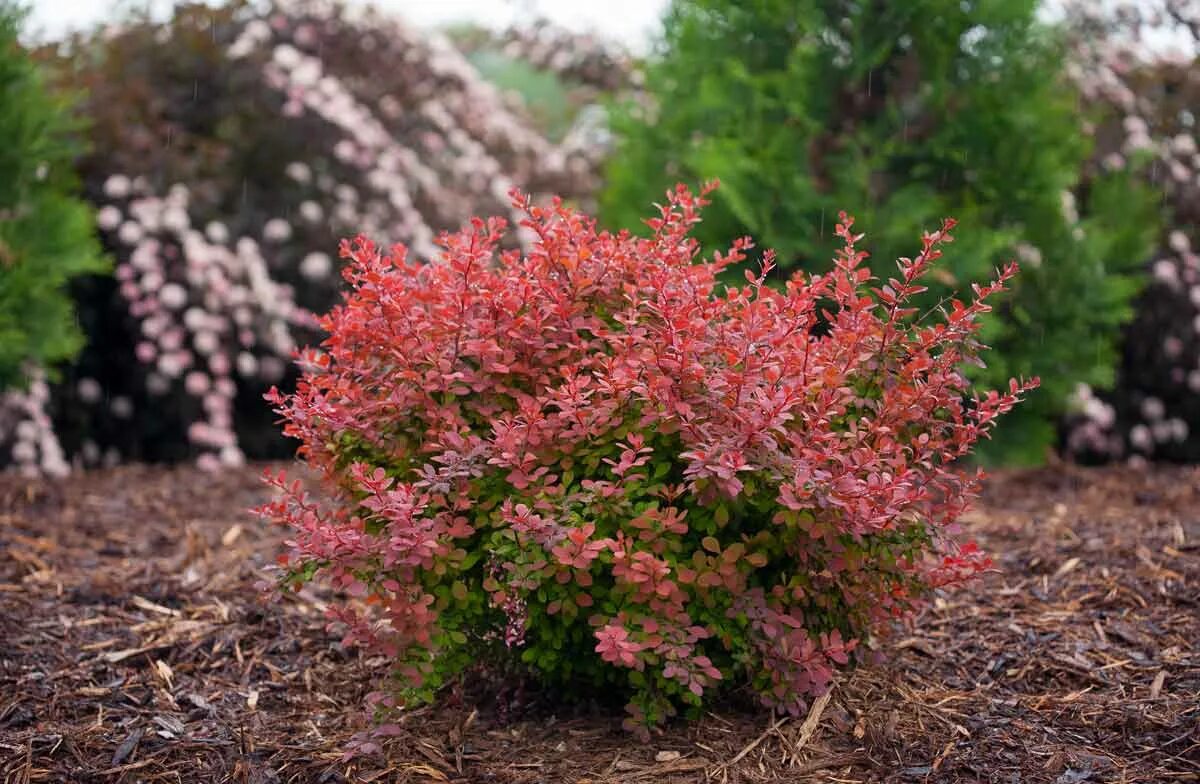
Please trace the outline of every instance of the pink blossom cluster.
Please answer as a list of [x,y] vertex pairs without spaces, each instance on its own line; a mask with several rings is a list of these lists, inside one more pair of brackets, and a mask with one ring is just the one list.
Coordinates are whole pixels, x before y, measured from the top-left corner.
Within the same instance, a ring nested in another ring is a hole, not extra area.
[[50,399],[50,389],[40,368],[29,372],[30,380],[27,388],[6,391],[0,399],[0,442],[6,446],[11,467],[23,475],[60,477],[69,473],[69,466],[46,410]]
[[[247,23],[230,48],[230,57],[262,62],[264,82],[285,96],[284,117],[317,116],[339,133],[330,150],[339,161],[355,169],[380,202],[354,214],[344,207],[338,217],[339,228],[405,242],[420,255],[433,255],[433,238],[441,229],[456,228],[475,213],[512,213],[506,194],[515,186],[540,194],[553,192],[585,197],[598,186],[597,172],[603,148],[578,142],[582,134],[569,134],[564,144],[554,144],[504,100],[503,94],[481,76],[445,36],[409,27],[399,19],[368,7],[353,12],[319,0],[298,0]],[[379,62],[392,66],[382,74]]]
[[145,373],[144,386],[152,397],[177,392],[195,400],[201,414],[187,427],[187,437],[199,454],[201,466],[239,466],[244,460],[233,424],[233,400],[237,393],[237,378],[259,378],[268,384],[280,381],[295,347],[293,328],[314,325],[314,318],[296,305],[290,287],[273,280],[261,247],[269,241],[246,236],[232,237],[227,227],[215,221],[202,228],[192,226],[187,186],[173,185],[164,198],[151,193],[144,179],[114,175],[105,182],[104,191],[111,201],[98,210],[98,225],[111,244],[126,252],[115,270],[120,294],[141,336],[133,350]]
[[[412,29],[400,19],[368,7],[334,14],[329,4],[316,0],[289,3],[287,15],[276,13],[270,19],[273,38],[262,41],[265,46],[293,45],[299,52],[325,59],[327,72],[353,83],[354,92],[390,135],[409,144],[409,155],[432,171],[420,172],[417,184],[433,202],[450,202],[454,227],[465,221],[482,196],[490,213],[500,213],[509,210],[505,185],[531,188],[536,193],[588,194],[597,186],[595,165],[590,155],[552,143],[519,112],[512,111],[497,88],[483,78],[445,35]],[[343,49],[368,50],[369,59]],[[330,19],[339,19],[342,29],[330,30]],[[467,193],[469,204],[450,195]],[[380,61],[394,66],[381,74]]]
[[[209,10],[184,5],[166,23],[134,20],[66,46],[67,87],[83,91],[93,153],[80,165],[107,249],[115,260],[116,284],[81,287],[78,305],[90,343],[41,409],[60,412],[54,423],[67,454],[86,465],[129,456],[145,459],[196,458],[209,468],[284,453],[262,394],[271,384],[290,384],[293,348],[317,337],[306,311],[323,311],[337,300],[342,282],[334,256],[338,237],[361,232],[383,243],[404,242],[422,257],[432,257],[438,233],[460,227],[472,214],[515,214],[506,193],[512,187],[585,199],[596,187],[601,148],[583,131],[562,144],[550,141],[483,78],[444,36],[415,30],[390,15],[317,0],[283,0],[248,9],[236,3]],[[194,75],[194,91],[180,90],[180,73]],[[72,46],[89,51],[88,57],[72,57]],[[17,404],[13,422],[29,418]]]

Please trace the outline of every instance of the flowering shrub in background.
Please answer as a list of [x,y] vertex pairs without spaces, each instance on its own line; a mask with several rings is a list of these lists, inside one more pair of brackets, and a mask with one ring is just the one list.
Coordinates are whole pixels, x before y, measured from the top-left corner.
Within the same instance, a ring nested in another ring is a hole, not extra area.
[[636,90],[639,75],[629,54],[600,37],[568,31],[543,19],[534,23],[497,32],[485,27],[469,24],[455,26],[448,32],[455,44],[484,76],[510,95],[514,110],[529,113],[548,137],[558,139],[580,153],[591,152],[595,164],[599,167],[608,151],[607,118],[602,104],[616,95]]
[[606,224],[639,228],[637,207],[653,198],[658,188],[649,172],[680,179],[720,178],[723,184],[700,236],[706,243],[747,233],[778,250],[781,269],[823,270],[838,240],[832,231],[837,209],[849,204],[873,229],[870,249],[882,275],[920,229],[949,214],[960,218],[966,245],[931,281],[920,306],[932,308],[1009,258],[1023,259],[1025,272],[1006,304],[984,320],[985,339],[994,349],[985,368],[971,368],[971,377],[989,386],[1021,374],[1042,376],[1044,386],[981,451],[992,462],[1040,463],[1058,439],[1060,421],[1079,382],[1101,387],[1112,383],[1121,325],[1133,314],[1129,305],[1155,232],[1157,203],[1129,172],[1101,172],[1084,190],[1077,187],[1090,153],[1075,86],[1064,74],[1065,49],[1058,29],[1040,21],[1033,0],[917,0],[898,2],[675,0],[670,6],[660,47],[645,67],[645,94],[614,113],[615,144],[600,212]]
[[379,242],[402,241],[428,256],[437,232],[462,225],[472,214],[508,211],[508,188],[585,198],[595,187],[596,145],[579,146],[577,137],[551,142],[440,35],[410,29],[390,15],[323,2],[246,3],[235,0],[219,6],[180,4],[166,23],[139,17],[45,50],[42,57],[64,87],[87,92],[81,111],[90,121],[93,153],[79,162],[89,198],[96,206],[104,244],[118,261],[115,279],[88,279],[74,288],[88,345],[53,393],[50,411],[66,451],[88,463],[100,460],[197,458],[207,466],[237,465],[246,457],[278,457],[288,449],[261,397],[272,384],[291,384],[292,351],[317,337],[310,311],[322,312],[335,302],[342,283],[333,255],[338,238],[359,230]]
[[602,38],[590,34],[574,32],[543,19],[528,25],[508,28],[498,33],[484,27],[465,25],[451,31],[456,44],[471,55],[483,51],[499,51],[512,60],[525,63],[533,68],[555,74],[566,84],[589,88],[605,95],[618,92],[636,86],[640,81],[640,73],[636,70],[629,54]]
[[1080,386],[1077,414],[1069,421],[1065,444],[1068,453],[1083,460],[1138,459],[1200,460],[1200,230],[1200,151],[1197,124],[1200,111],[1200,4],[1194,0],[1104,4],[1082,1],[1068,4],[1068,19],[1074,40],[1072,73],[1089,105],[1102,108],[1107,119],[1090,128],[1097,142],[1090,174],[1097,177],[1108,171],[1136,170],[1159,195],[1166,220],[1150,263],[1150,283],[1136,304],[1136,316],[1125,332],[1125,344],[1115,387],[1109,392]]
[[61,474],[68,468],[44,408],[49,396],[44,370],[75,355],[82,343],[67,286],[76,276],[105,269],[87,204],[76,196],[80,186],[72,169],[72,157],[77,153],[79,128],[72,118],[68,101],[51,93],[29,53],[22,48],[17,38],[23,14],[9,0],[0,0],[0,149],[0,451],[0,460],[6,459],[22,470]]
[[691,235],[706,201],[679,186],[643,238],[597,231],[594,221],[558,202],[544,208],[513,196],[533,243],[528,252],[500,249],[506,224],[497,218],[444,237],[434,263],[418,263],[401,244],[386,252],[362,236],[341,246],[351,292],[322,322],[330,338],[301,358],[305,371],[295,393],[271,395],[305,461],[325,480],[318,495],[281,475],[269,478],[281,493],[260,511],[292,530],[282,583],[291,587],[322,575],[347,597],[331,610],[347,637],[395,661],[394,683],[372,697],[382,707],[424,698],[473,661],[519,661],[539,678],[570,691],[601,689],[628,693],[631,726],[651,725],[683,706],[698,706],[723,686],[748,683],[770,707],[795,712],[828,688],[837,668],[859,655],[876,625],[907,613],[934,588],[960,582],[989,563],[973,548],[949,539],[981,476],[954,466],[1036,380],[976,396],[961,367],[978,359],[979,318],[1017,269],[1013,263],[968,303],[952,301],[937,318],[921,318],[913,305],[954,224],[947,220],[887,282],[872,279],[850,217],[831,228],[842,241],[832,271],[794,274],[781,290],[766,285],[773,255],[731,289],[717,281],[747,258],[748,238],[706,260]]

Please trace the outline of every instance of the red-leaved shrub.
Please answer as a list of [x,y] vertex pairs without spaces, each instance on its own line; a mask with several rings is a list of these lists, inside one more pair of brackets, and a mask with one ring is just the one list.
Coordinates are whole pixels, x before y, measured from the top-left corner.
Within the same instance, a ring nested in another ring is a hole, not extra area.
[[539,207],[513,196],[536,239],[529,253],[497,250],[506,225],[497,218],[441,238],[441,258],[426,264],[409,260],[402,245],[385,253],[363,238],[342,245],[351,292],[323,321],[330,338],[301,359],[306,371],[295,395],[271,395],[308,464],[323,475],[329,495],[317,499],[281,475],[270,479],[282,492],[261,512],[293,529],[283,584],[292,586],[321,573],[347,596],[331,615],[348,628],[347,638],[394,659],[396,687],[374,695],[383,707],[422,697],[473,661],[519,661],[540,679],[576,689],[594,687],[628,693],[631,726],[653,724],[682,704],[697,706],[722,685],[749,683],[769,706],[795,712],[828,687],[835,669],[863,650],[862,640],[941,586],[960,582],[989,563],[972,545],[959,546],[947,537],[975,490],[981,474],[953,466],[1037,380],[972,398],[960,366],[975,358],[977,318],[1017,268],[1009,266],[969,304],[953,301],[938,319],[908,306],[954,223],[925,236],[919,256],[899,261],[899,277],[875,287],[848,216],[836,228],[845,245],[827,274],[796,273],[780,291],[765,284],[771,253],[741,288],[720,286],[717,275],[747,257],[748,238],[706,261],[689,233],[706,201],[679,185],[651,225],[652,238],[598,232],[592,220],[564,206]]

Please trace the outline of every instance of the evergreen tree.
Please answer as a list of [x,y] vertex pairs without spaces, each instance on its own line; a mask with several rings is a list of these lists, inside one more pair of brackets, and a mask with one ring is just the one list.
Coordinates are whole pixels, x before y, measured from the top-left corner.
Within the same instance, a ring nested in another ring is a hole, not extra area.
[[832,229],[839,209],[854,214],[869,240],[875,271],[887,279],[917,230],[935,228],[946,215],[959,219],[958,241],[941,264],[941,278],[927,295],[928,308],[955,295],[1009,258],[1024,262],[1014,290],[985,325],[990,367],[970,370],[980,382],[996,385],[1015,375],[1041,375],[1044,384],[986,451],[990,460],[1037,462],[1054,439],[1057,421],[1078,381],[1102,387],[1111,382],[1119,326],[1130,316],[1129,303],[1154,230],[1154,204],[1127,175],[1117,174],[1078,188],[1080,171],[1090,152],[1075,90],[1062,72],[1064,48],[1056,30],[1036,20],[1036,0],[676,0],[669,10],[660,49],[647,65],[648,101],[622,107],[614,120],[618,143],[601,207],[609,224],[635,228],[637,215],[671,183],[718,177],[722,184],[701,230],[702,240],[745,234],[778,251],[783,267],[827,268],[835,245]]
[[46,366],[70,357],[80,348],[82,341],[66,286],[75,275],[104,269],[90,208],[74,195],[78,185],[73,170],[76,125],[65,99],[49,93],[37,68],[17,39],[24,12],[6,0],[0,0],[0,389],[20,384],[27,369]]

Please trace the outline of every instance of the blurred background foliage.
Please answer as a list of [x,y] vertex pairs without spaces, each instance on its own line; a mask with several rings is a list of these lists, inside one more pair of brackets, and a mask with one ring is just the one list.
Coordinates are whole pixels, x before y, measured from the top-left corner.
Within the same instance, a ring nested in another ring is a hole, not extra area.
[[[1001,427],[983,455],[988,462],[1030,464],[1057,453],[1084,461],[1200,458],[1200,169],[1194,113],[1200,110],[1200,17],[1195,0],[1053,0],[674,0],[653,49],[636,58],[618,44],[535,19],[503,31],[465,22],[431,34],[359,3],[225,1],[180,4],[165,19],[125,10],[110,25],[23,51],[16,39],[21,14],[4,4],[0,130],[0,251],[24,259],[0,268],[0,379],[9,390],[0,417],[0,458],[34,471],[54,438],[77,465],[120,459],[237,461],[286,453],[260,395],[272,383],[291,383],[281,366],[293,348],[318,338],[303,311],[324,309],[337,298],[336,242],[359,231],[433,255],[432,237],[476,214],[506,214],[504,190],[512,185],[600,210],[602,223],[636,230],[668,185],[722,180],[699,236],[711,252],[746,233],[779,252],[783,270],[828,268],[838,210],[855,214],[881,276],[918,247],[920,232],[953,215],[960,226],[925,303],[935,309],[1013,257],[1023,264],[1017,284],[988,322],[989,367],[966,370],[987,386],[1017,375],[1041,375],[1044,386]],[[21,385],[38,368],[54,370],[60,380],[30,398]],[[40,410],[36,450],[16,431]],[[116,277],[101,274],[101,246],[115,260]],[[73,194],[79,187],[102,225]]]
[[[472,215],[508,214],[510,187],[585,200],[595,191],[599,151],[574,124],[580,109],[557,73],[496,51],[495,56],[510,61],[519,90],[497,90],[444,36],[426,34],[378,11],[316,1],[258,3],[235,0],[222,4],[180,3],[165,20],[134,10],[112,26],[43,45],[36,54],[56,87],[81,96],[75,113],[87,121],[88,152],[75,160],[88,198],[100,213],[100,237],[117,262],[115,277],[92,276],[78,281],[72,292],[88,340],[55,389],[50,412],[64,449],[84,461],[216,459],[225,464],[286,455],[292,445],[283,439],[263,395],[273,384],[292,384],[291,353],[320,339],[312,317],[336,303],[342,281],[335,261],[339,239],[362,233],[382,243],[405,242],[424,259],[436,255],[435,235],[462,226]],[[548,92],[561,98],[556,115],[531,110]]]
[[1155,196],[1160,230],[1141,273],[1146,284],[1134,307],[1135,317],[1125,328],[1115,384],[1097,389],[1080,384],[1077,403],[1064,428],[1064,452],[1072,458],[1090,462],[1149,459],[1194,462],[1200,459],[1200,150],[1197,144],[1197,117],[1200,113],[1200,3],[1190,0],[1097,3],[1090,0],[1071,0],[1065,3],[1064,27],[1073,54],[1065,67],[1096,120],[1083,128],[1095,142],[1095,151],[1084,172],[1085,184],[1110,172],[1133,172]]

